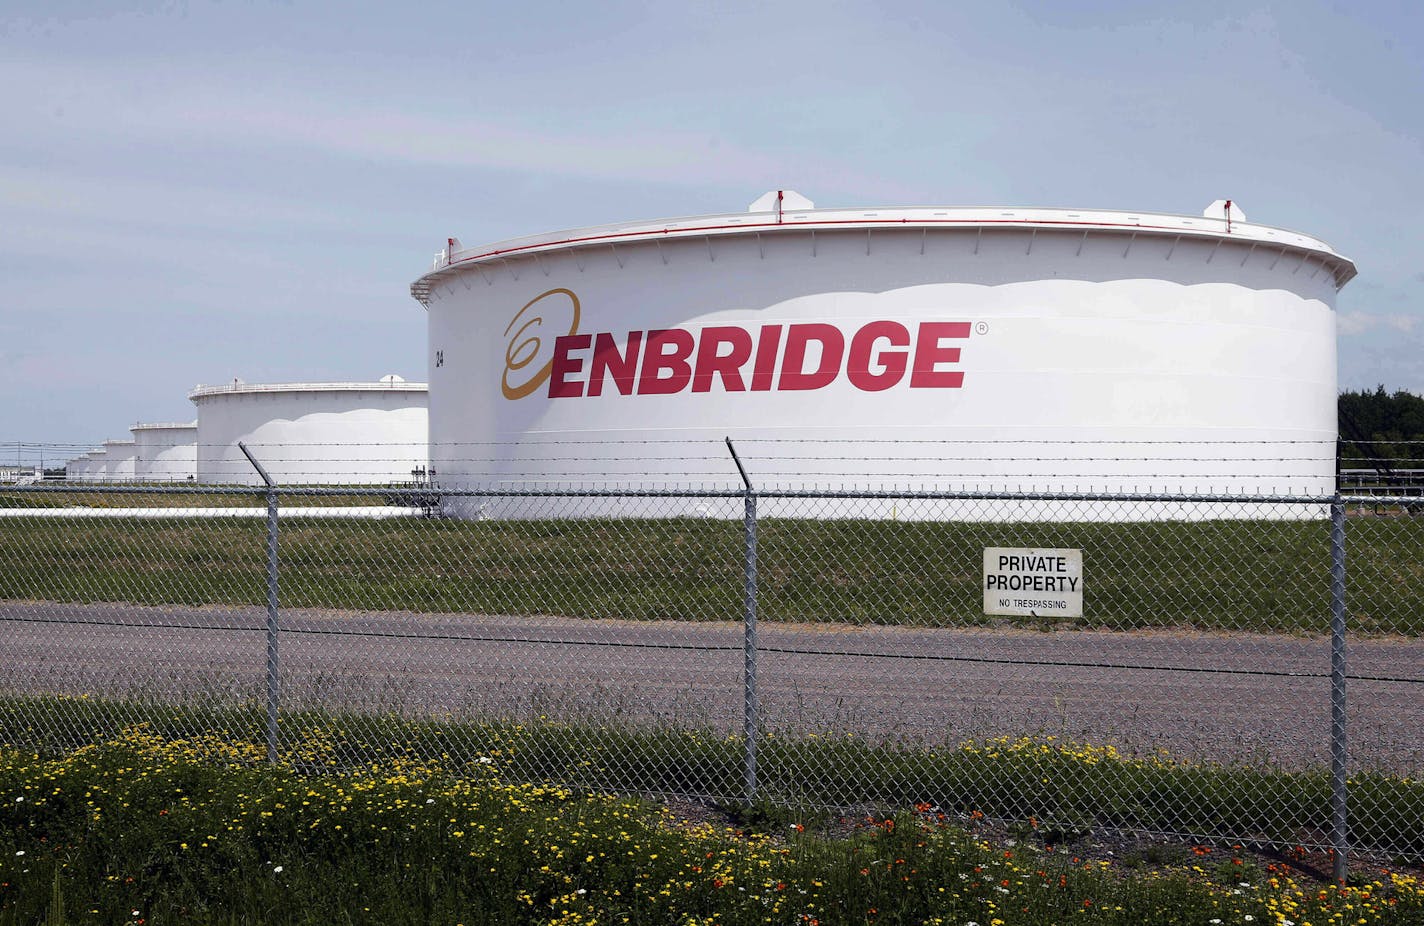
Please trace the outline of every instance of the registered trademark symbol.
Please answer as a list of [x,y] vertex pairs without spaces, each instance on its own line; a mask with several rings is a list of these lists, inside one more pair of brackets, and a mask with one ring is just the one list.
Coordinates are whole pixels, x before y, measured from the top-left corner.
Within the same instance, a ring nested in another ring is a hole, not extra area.
[[985,335],[988,331],[988,327],[987,323],[982,321],[975,324],[975,333],[979,335]]

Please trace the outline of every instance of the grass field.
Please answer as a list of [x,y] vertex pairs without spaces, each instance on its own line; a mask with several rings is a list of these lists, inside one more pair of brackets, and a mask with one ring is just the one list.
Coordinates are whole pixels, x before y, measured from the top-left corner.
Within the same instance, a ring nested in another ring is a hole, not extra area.
[[[504,754],[428,760],[386,753],[366,765],[311,773],[292,764],[264,765],[261,748],[231,731],[176,741],[137,728],[107,742],[50,755],[0,747],[0,924],[122,923],[137,926],[179,923],[543,924],[547,926],[606,924],[939,924],[943,926],[1053,926],[1066,923],[1148,926],[1352,924],[1356,926],[1413,926],[1424,916],[1424,885],[1417,875],[1384,868],[1358,867],[1348,885],[1323,884],[1237,845],[1189,844],[1180,850],[1090,857],[1057,838],[1030,831],[1017,838],[972,835],[930,804],[890,817],[870,815],[849,826],[784,816],[756,830],[682,818],[641,801],[508,780]],[[330,730],[294,744],[290,756],[318,757],[350,745]]]
[[[1165,627],[1315,634],[1328,629],[1330,552],[1328,521],[1181,521],[1146,523],[968,523],[765,518],[759,524],[759,612],[762,620],[961,626],[983,624],[980,578],[982,549],[989,546],[1082,548],[1085,555],[1086,614],[1070,626],[1114,629]],[[285,521],[280,528],[282,603],[290,607],[709,621],[740,619],[743,589],[741,524],[717,519],[609,519],[520,521]],[[262,605],[265,601],[264,525],[258,521],[16,519],[0,522],[0,599],[198,605]],[[1350,621],[1354,633],[1424,634],[1424,610],[1418,590],[1424,578],[1424,519],[1400,517],[1351,517],[1348,534]]]

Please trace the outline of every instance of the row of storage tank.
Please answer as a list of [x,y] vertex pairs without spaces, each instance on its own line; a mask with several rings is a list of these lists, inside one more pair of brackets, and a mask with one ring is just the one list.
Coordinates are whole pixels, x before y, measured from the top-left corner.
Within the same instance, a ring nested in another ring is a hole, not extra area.
[[408,482],[423,475],[428,454],[428,390],[425,383],[409,383],[390,374],[375,382],[248,384],[238,381],[225,385],[197,387],[189,396],[198,409],[195,422],[141,423],[130,428],[131,438],[104,441],[102,446],[66,463],[66,480],[80,482],[196,482],[216,484],[258,484],[262,480],[239,446],[244,445],[276,481],[285,484],[379,484]]
[[70,481],[140,480],[163,481],[191,480],[196,479],[197,421],[187,423],[143,423],[134,425],[130,430],[133,438],[124,440],[107,440],[99,447],[66,463],[66,479]]

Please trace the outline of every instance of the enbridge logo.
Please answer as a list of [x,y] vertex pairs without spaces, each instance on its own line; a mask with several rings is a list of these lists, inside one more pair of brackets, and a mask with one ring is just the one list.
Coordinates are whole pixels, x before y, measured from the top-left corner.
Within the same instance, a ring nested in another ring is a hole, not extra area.
[[[818,390],[842,379],[860,391],[879,392],[907,383],[908,388],[961,388],[965,373],[956,369],[962,349],[952,343],[970,337],[970,322],[922,321],[912,326],[893,320],[869,321],[850,333],[830,323],[765,324],[751,329],[733,325],[630,331],[620,340],[611,333],[579,334],[580,306],[577,296],[568,289],[553,289],[531,300],[512,318],[504,333],[508,340],[501,388],[506,399],[519,399],[539,391],[547,382],[546,397],[558,399],[613,395],[670,395],[685,392],[783,392]],[[544,325],[548,315],[554,331],[564,330],[563,317],[568,316],[567,333],[554,336],[551,350],[544,351],[545,339],[530,331]],[[531,374],[522,372],[543,355],[549,359]]]
[[[556,321],[569,318],[566,335],[577,335],[581,309],[578,297],[570,289],[556,288],[538,295],[517,312],[506,327],[504,334],[508,341],[505,357],[506,363],[501,384],[502,392],[506,399],[515,400],[534,393],[549,380],[553,366],[552,356],[531,374],[522,371],[542,355],[553,353],[542,351],[544,339],[529,330],[544,327],[546,311]],[[530,314],[531,309],[540,314]]]

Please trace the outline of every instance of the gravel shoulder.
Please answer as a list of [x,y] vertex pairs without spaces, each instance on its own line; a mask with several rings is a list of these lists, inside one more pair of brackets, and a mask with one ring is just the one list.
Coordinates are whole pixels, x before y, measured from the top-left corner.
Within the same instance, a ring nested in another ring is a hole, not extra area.
[[[1036,631],[766,623],[759,628],[758,689],[763,724],[774,733],[836,733],[939,745],[995,736],[1056,735],[1142,753],[1166,749],[1179,758],[1269,762],[1289,767],[1316,766],[1329,758],[1329,643],[1325,638],[1170,631]],[[732,623],[611,621],[574,618],[283,609],[281,644],[284,699],[289,706],[364,710],[687,726],[729,731],[741,728],[744,654],[741,625]],[[0,601],[4,688],[13,693],[51,692],[175,700],[260,698],[265,691],[266,643],[264,609]],[[1351,756],[1355,764],[1418,776],[1424,769],[1424,697],[1424,639],[1364,638],[1350,641]]]

